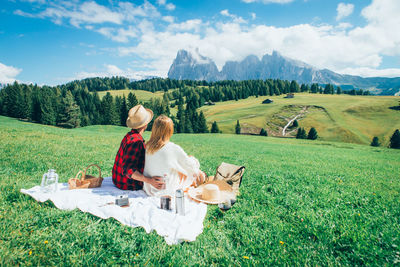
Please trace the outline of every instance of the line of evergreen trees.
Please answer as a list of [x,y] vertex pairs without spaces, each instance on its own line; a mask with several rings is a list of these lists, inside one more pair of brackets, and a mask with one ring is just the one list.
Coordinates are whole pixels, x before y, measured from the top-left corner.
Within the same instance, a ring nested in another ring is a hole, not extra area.
[[236,100],[246,98],[249,96],[259,96],[276,95],[299,92],[305,92],[327,94],[340,94],[345,93],[353,95],[369,95],[371,92],[360,89],[343,90],[340,86],[336,87],[331,84],[326,84],[325,88],[315,83],[311,85],[305,84],[299,85],[295,80],[291,81],[275,79],[259,80],[253,80],[237,81],[229,80],[212,82],[188,80],[177,80],[166,78],[155,78],[138,81],[129,81],[129,79],[122,77],[98,78],[89,78],[73,81],[59,87],[65,87],[70,90],[83,89],[91,92],[98,91],[127,89],[138,90],[143,90],[152,92],[163,91],[167,91],[173,89],[184,90],[190,88],[202,89],[209,92],[201,93],[206,102],[210,100],[214,102],[230,100]]
[[[96,91],[126,89],[139,89],[153,92],[174,89],[164,94],[163,100],[155,99],[143,104],[155,111],[156,115],[163,114],[170,115],[169,108],[178,106],[178,115],[174,119],[178,132],[190,133],[204,132],[208,131],[205,121],[204,114],[195,111],[207,102],[214,102],[243,99],[253,96],[279,95],[293,92],[332,93],[334,86],[326,85],[324,90],[317,84],[308,85],[304,84],[300,85],[295,81],[287,81],[276,79],[236,81],[222,81],[214,82],[183,80],[176,80],[157,78],[132,82],[123,77],[113,77],[111,78],[89,78],[54,87],[20,84],[16,82],[8,85],[0,90],[0,114],[12,117],[25,119],[45,124],[71,128],[99,124],[125,125],[127,110],[138,102],[133,93],[128,95],[128,100],[124,97],[113,97],[108,93],[101,100]],[[336,93],[342,93],[339,86]]]
[[[389,146],[389,148],[400,149],[400,133],[399,129],[396,129],[390,139]],[[374,147],[378,147],[381,145],[379,141],[379,138],[375,136],[375,138],[374,136],[370,145]]]
[[315,128],[313,127],[312,127],[307,134],[304,128],[299,128],[297,132],[296,139],[303,139],[316,140],[318,138],[318,134]]
[[[108,92],[101,100],[97,92],[90,92],[86,89],[79,88],[59,87],[54,87],[20,84],[16,82],[0,90],[0,115],[23,119],[36,122],[47,125],[52,125],[69,128],[74,128],[82,126],[101,124],[108,125],[118,125],[125,126],[127,116],[129,109],[139,103],[133,91],[129,93],[127,98],[118,96],[114,97]],[[178,112],[177,117],[171,116],[174,121],[177,133],[204,133],[208,132],[205,116],[202,112],[198,113],[196,110],[199,106],[199,101],[195,94],[187,94],[185,98],[181,95],[179,98]],[[153,110],[155,117],[162,114],[170,116],[170,101],[166,93],[162,99],[155,98],[147,102],[141,104]]]

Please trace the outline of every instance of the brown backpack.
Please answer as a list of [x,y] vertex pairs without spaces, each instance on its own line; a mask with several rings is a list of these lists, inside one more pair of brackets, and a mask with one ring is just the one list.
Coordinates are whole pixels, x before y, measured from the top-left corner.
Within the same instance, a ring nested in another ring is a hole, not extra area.
[[240,194],[239,193],[239,188],[241,184],[242,179],[245,168],[245,166],[239,166],[223,162],[217,168],[215,177],[210,177],[212,181],[213,180],[223,180],[233,187],[232,188],[236,195]]

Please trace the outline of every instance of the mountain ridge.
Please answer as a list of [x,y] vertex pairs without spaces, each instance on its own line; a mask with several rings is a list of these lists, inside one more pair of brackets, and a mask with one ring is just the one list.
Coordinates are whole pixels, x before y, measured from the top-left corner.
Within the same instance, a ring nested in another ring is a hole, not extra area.
[[338,86],[342,86],[344,90],[355,89],[366,89],[376,94],[385,95],[395,95],[400,93],[400,77],[393,78],[379,77],[363,77],[337,73],[327,69],[318,69],[304,62],[286,57],[275,51],[270,55],[266,54],[260,59],[254,55],[249,55],[240,61],[226,61],[220,72],[212,59],[199,54],[197,49],[194,53],[182,49],[178,51],[177,55],[169,69],[168,74],[168,78],[182,80],[186,79],[191,80],[205,80],[209,81],[230,80],[272,79],[294,80],[300,83],[311,84],[313,83],[326,84],[330,83]]

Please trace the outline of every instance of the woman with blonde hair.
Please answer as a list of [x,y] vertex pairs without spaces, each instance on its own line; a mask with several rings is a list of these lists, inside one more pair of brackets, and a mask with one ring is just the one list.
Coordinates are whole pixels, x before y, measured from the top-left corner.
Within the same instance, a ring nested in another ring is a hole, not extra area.
[[158,189],[151,185],[152,184],[145,183],[143,189],[149,195],[156,195],[160,193],[172,193],[177,189],[186,189],[194,183],[200,183],[204,181],[206,175],[199,169],[200,165],[198,160],[192,156],[188,156],[180,146],[170,142],[170,139],[173,134],[174,129],[174,125],[171,119],[165,115],[161,115],[156,118],[153,124],[150,140],[146,144],[145,165],[143,174],[147,176],[155,176],[166,177],[165,185],[165,189]]

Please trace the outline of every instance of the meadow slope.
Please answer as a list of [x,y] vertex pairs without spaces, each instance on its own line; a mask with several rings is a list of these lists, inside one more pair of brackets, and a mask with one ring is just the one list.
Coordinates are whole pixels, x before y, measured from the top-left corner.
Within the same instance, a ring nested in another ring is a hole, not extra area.
[[129,129],[115,126],[92,126],[70,130],[23,122],[0,116],[0,191],[0,265],[109,265],[113,264],[136,265],[203,265],[349,265],[395,265],[400,263],[400,151],[386,148],[379,148],[347,143],[222,134],[178,134],[173,136],[173,141],[198,158],[204,171],[213,175],[217,166],[222,162],[245,165],[246,169],[238,201],[231,210],[223,214],[216,206],[209,206],[202,233],[195,242],[169,246],[155,233],[146,234],[142,228],[129,228],[112,219],[104,220],[79,211],[63,211],[56,209],[51,202],[39,203],[18,191],[22,188],[29,188],[40,183],[41,178],[48,168],[55,168],[63,183],[74,176],[76,172],[91,163],[99,164],[105,177],[111,175],[114,158],[122,138]]
[[[292,118],[305,109],[304,115],[298,119],[300,127],[304,127],[307,131],[312,127],[316,128],[322,140],[365,144],[369,144],[374,136],[378,136],[383,145],[387,146],[391,136],[395,130],[400,127],[400,110],[390,109],[390,107],[398,106],[400,98],[393,96],[366,96],[332,95],[301,93],[296,93],[293,99],[284,98],[284,95],[267,97],[250,97],[244,100],[235,101],[219,102],[214,106],[203,106],[202,109],[210,126],[213,121],[217,121],[220,129],[225,133],[234,133],[236,123],[238,119],[242,126],[258,129],[266,128],[270,135],[281,135],[281,129],[287,122],[286,118]],[[264,99],[271,98],[274,102],[270,104],[261,104]],[[293,136],[298,131],[293,131],[287,136]]]

